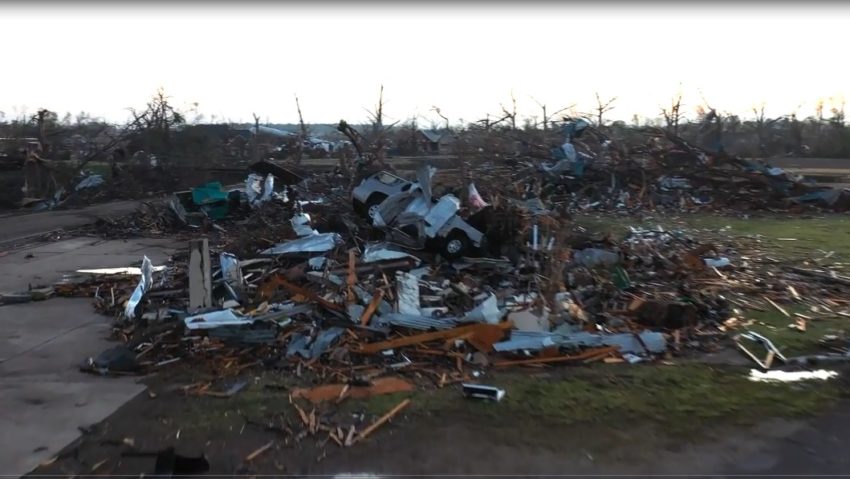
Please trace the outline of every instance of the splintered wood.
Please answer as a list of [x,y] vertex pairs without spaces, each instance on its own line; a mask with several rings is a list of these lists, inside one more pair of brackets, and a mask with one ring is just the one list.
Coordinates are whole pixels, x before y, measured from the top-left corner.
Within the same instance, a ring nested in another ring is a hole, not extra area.
[[370,397],[374,395],[388,394],[402,392],[410,392],[416,390],[413,384],[403,379],[394,377],[386,377],[374,380],[370,386],[353,386],[346,384],[329,384],[320,386],[310,389],[295,389],[292,393],[292,398],[303,398],[315,403],[327,401],[343,399],[348,397],[358,399]]
[[258,448],[246,456],[245,461],[248,462],[252,461],[258,457],[269,449],[274,445],[274,441],[271,441],[266,444]]
[[790,318],[791,316],[787,311],[769,298],[765,296],[763,296],[764,299],[781,313],[785,316]]
[[358,434],[356,441],[360,441],[364,440],[373,432],[378,428],[391,419],[411,403],[411,399],[405,399],[364,430]]
[[365,354],[373,354],[384,350],[425,343],[438,340],[455,339],[470,333],[466,340],[478,350],[484,352],[492,351],[492,345],[503,338],[506,330],[510,329],[513,325],[509,320],[496,325],[486,324],[475,324],[442,331],[421,334],[380,342],[363,344],[354,351]]
[[360,324],[364,326],[368,325],[372,317],[376,311],[385,294],[385,290],[383,288],[379,288],[373,297],[368,306],[363,313],[360,318]]

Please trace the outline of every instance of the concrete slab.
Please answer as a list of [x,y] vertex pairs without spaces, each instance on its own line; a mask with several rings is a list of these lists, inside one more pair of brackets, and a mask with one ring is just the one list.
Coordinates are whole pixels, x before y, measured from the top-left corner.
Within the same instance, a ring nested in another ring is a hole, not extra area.
[[108,203],[100,204],[74,210],[60,210],[26,214],[13,214],[0,216],[0,244],[12,243],[34,235],[38,235],[61,229],[74,228],[88,224],[103,216],[117,216],[133,212],[139,205],[140,201],[119,201]]
[[[46,301],[0,306],[0,432],[0,462],[3,466],[2,474],[22,475],[56,454],[80,435],[79,426],[87,426],[103,420],[145,388],[132,378],[105,378],[79,372],[78,366],[86,357],[93,356],[116,344],[108,339],[110,331],[109,319],[96,313],[89,299],[52,298]],[[144,254],[156,264],[163,264],[183,243],[153,239],[104,241],[92,238],[70,238],[62,241],[10,252],[0,258],[0,291],[26,291],[28,284],[51,284],[62,279],[63,273],[85,268],[119,267],[138,264]]]
[[[4,306],[0,307],[0,377],[8,377],[13,370],[18,373],[45,374],[74,369],[83,354],[100,352],[108,342],[110,327],[108,318],[96,313],[90,300],[75,298],[53,298],[46,301]],[[42,359],[52,364],[52,368],[44,370],[36,366]],[[50,348],[42,347],[50,344]]]
[[132,378],[105,378],[79,372],[78,365],[85,357],[95,355],[116,344],[108,339],[110,328],[108,319],[95,313],[88,299],[55,298],[48,301],[0,307],[0,413],[0,430],[8,432],[0,436],[0,464],[4,465],[4,474],[22,475],[54,455],[79,436],[78,426],[87,426],[100,421],[145,389]]
[[53,457],[81,435],[79,429],[102,421],[121,406],[144,390],[144,386],[134,383],[128,379],[96,378],[96,383],[90,380],[76,381],[72,378],[61,380],[48,380],[32,378],[22,378],[14,379],[0,378],[0,428],[4,433],[0,438],[0,462],[3,466],[3,475],[21,476]]
[[139,265],[143,255],[147,255],[155,265],[163,264],[177,249],[186,247],[185,243],[167,239],[119,240],[102,240],[94,238],[73,238],[35,247],[16,250],[0,258],[0,271],[5,272],[0,277],[0,291],[25,291],[29,285],[49,285],[62,279],[63,275],[84,268],[101,268]]
[[[109,319],[95,313],[90,299],[53,298],[46,301],[0,307],[0,432],[0,463],[3,475],[22,475],[56,454],[80,435],[78,428],[102,421],[145,388],[132,378],[107,378],[81,373],[77,367],[87,357],[95,355],[116,344],[108,339],[110,330]],[[99,215],[120,214],[135,210],[136,202],[125,202],[97,206],[83,210],[0,217],[0,291],[23,291],[30,285],[50,285],[62,279],[63,274],[84,268],[120,267],[138,264],[145,254],[156,264],[162,264],[178,249],[187,245],[169,240],[150,239],[106,241],[94,238],[80,237],[4,250],[21,238],[89,223]]]

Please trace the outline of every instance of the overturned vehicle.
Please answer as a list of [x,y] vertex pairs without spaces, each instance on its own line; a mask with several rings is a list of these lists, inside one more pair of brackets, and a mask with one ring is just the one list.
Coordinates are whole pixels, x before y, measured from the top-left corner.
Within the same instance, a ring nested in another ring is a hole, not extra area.
[[478,253],[487,248],[483,225],[489,205],[466,219],[459,216],[460,200],[452,195],[444,195],[438,199],[433,197],[431,190],[431,179],[434,173],[434,168],[426,166],[417,170],[417,181],[413,182],[384,171],[376,173],[366,178],[353,190],[352,199],[355,210],[363,216],[371,219],[373,225],[385,233],[387,240],[412,249],[428,249],[439,253],[448,260]]

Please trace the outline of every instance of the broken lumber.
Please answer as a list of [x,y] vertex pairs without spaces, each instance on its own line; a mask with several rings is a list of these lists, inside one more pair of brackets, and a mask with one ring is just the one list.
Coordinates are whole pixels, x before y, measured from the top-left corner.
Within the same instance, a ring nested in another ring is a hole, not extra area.
[[271,441],[266,444],[260,447],[249,454],[245,459],[246,463],[251,461],[272,447],[275,441]]
[[346,384],[331,384],[323,385],[308,389],[299,388],[292,392],[292,398],[303,398],[308,400],[313,403],[317,403],[349,397],[357,399],[370,397],[375,395],[388,394],[402,392],[410,392],[416,390],[413,384],[403,379],[395,377],[378,378],[368,386],[353,386]]
[[271,297],[277,287],[282,287],[292,293],[303,296],[309,300],[317,303],[327,309],[343,313],[346,311],[344,307],[327,300],[310,290],[292,283],[279,275],[270,278],[260,287],[260,294],[262,298],[267,299]]
[[363,313],[360,318],[360,324],[363,326],[367,326],[371,318],[377,309],[380,303],[383,298],[385,293],[384,289],[378,289],[378,290],[373,297],[368,306]]
[[511,360],[495,362],[494,367],[500,367],[518,365],[540,364],[566,362],[587,360],[605,356],[617,351],[619,349],[616,345],[609,347],[591,349],[576,355],[561,356],[555,357],[547,357],[527,359],[517,360]]
[[208,239],[204,238],[199,240],[191,240],[189,246],[190,250],[189,265],[189,306],[190,310],[194,310],[212,307],[212,301],[211,269]]
[[367,354],[373,354],[383,350],[424,343],[429,341],[453,339],[472,333],[472,335],[466,340],[477,349],[483,352],[488,352],[492,349],[492,345],[502,339],[506,330],[513,326],[512,322],[506,321],[496,325],[486,324],[475,324],[442,331],[421,334],[373,343],[361,344],[359,348],[352,351]]
[[379,427],[391,419],[411,403],[411,399],[405,399],[365,429],[357,435],[357,441],[363,440],[367,438],[369,434],[370,434]]
[[764,299],[781,313],[785,316],[790,318],[791,316],[787,311],[776,303],[766,296],[763,296]]

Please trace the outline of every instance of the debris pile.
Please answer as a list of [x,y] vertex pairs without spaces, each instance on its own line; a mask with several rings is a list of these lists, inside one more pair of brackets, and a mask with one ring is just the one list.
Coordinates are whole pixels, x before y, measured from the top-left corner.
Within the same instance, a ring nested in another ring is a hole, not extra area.
[[[570,211],[605,210],[633,211],[646,209],[667,208],[690,211],[701,209],[754,209],[793,210],[809,206],[834,211],[845,211],[850,208],[850,194],[845,190],[822,186],[800,176],[761,161],[742,158],[723,152],[713,152],[696,146],[666,131],[655,129],[647,129],[648,143],[627,148],[617,144],[582,120],[567,122],[564,131],[567,141],[559,148],[553,150],[554,163],[544,163],[527,169],[538,171],[539,177],[527,180],[545,196],[561,196]],[[582,142],[589,136],[594,136],[597,142]]]
[[[621,240],[568,226],[543,198],[491,196],[485,180],[469,188],[468,208],[455,196],[433,194],[431,168],[421,168],[413,181],[382,172],[367,177],[347,196],[343,179],[332,174],[302,178],[281,187],[274,172],[250,176],[244,186],[228,190],[217,184],[203,185],[166,205],[108,225],[109,231],[146,229],[156,235],[180,230],[189,239],[186,251],[157,266],[144,257],[139,268],[81,271],[54,287],[57,295],[92,297],[99,312],[115,318],[115,335],[123,344],[83,363],[83,369],[100,374],[150,372],[181,366],[212,372],[225,386],[208,382],[186,386],[186,393],[231,396],[248,385],[237,379],[249,369],[262,368],[311,379],[312,386],[290,391],[292,399],[316,403],[458,384],[467,397],[499,401],[507,392],[481,384],[490,369],[564,364],[649,362],[662,358],[696,355],[734,346],[729,335],[746,326],[742,309],[778,308],[790,302],[810,306],[810,313],[785,313],[799,328],[823,314],[845,314],[846,301],[834,299],[850,281],[827,271],[796,266],[783,269],[761,251],[761,244],[729,239],[722,231],[697,237],[682,231],[635,227]],[[323,429],[339,445],[353,445],[407,405],[405,401],[369,427],[333,424],[298,406],[306,435]],[[778,362],[792,363],[764,337],[744,329],[736,344],[765,371]],[[768,348],[768,359],[739,344],[746,339]]]

